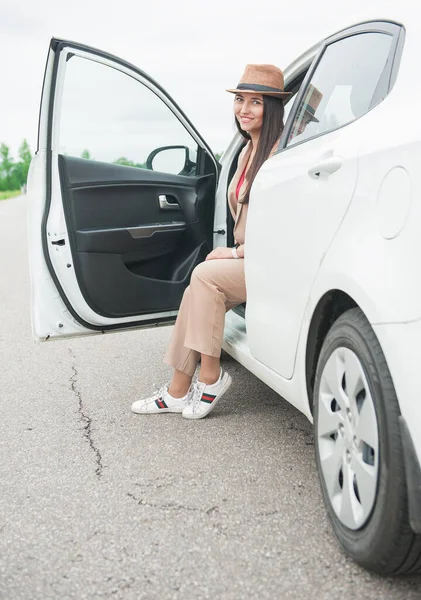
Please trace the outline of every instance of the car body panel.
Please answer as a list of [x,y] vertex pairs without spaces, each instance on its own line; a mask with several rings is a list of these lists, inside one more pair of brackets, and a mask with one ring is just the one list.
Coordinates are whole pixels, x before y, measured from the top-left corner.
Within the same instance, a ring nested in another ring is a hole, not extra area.
[[[339,227],[353,196],[358,174],[358,162],[359,138],[351,128],[345,127],[299,145],[286,149],[273,157],[264,164],[256,178],[250,202],[249,219],[246,235],[247,255],[246,267],[247,297],[247,311],[246,320],[251,352],[254,357],[284,377],[292,378],[295,358],[301,324],[311,287],[321,263]],[[334,174],[314,179],[307,173],[315,165],[329,157],[338,157],[342,165]]]

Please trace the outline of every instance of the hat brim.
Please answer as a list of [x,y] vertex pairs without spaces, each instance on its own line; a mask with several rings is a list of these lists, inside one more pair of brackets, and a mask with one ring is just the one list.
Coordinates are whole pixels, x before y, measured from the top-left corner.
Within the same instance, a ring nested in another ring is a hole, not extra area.
[[292,94],[288,92],[273,92],[259,91],[248,89],[250,90],[244,89],[227,89],[226,91],[233,94],[250,93],[266,95],[274,97],[281,98],[279,99],[287,98]]

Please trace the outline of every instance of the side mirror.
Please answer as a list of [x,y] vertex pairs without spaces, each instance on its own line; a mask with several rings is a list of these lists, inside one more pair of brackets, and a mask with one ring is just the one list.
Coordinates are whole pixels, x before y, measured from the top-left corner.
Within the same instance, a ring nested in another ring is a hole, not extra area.
[[146,168],[150,170],[173,174],[185,175],[189,175],[195,170],[196,162],[189,159],[192,153],[188,147],[179,145],[167,146],[157,148],[150,153],[146,160]]

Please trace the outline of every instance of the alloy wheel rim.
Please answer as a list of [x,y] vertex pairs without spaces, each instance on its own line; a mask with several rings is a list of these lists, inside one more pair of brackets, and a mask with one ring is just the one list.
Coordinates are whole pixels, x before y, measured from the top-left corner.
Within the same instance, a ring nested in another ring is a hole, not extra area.
[[375,502],[379,475],[379,450],[377,417],[371,392],[360,360],[352,350],[341,346],[331,354],[322,372],[318,400],[318,416],[316,426],[319,459],[327,493],[334,512],[343,525],[353,530],[361,528],[369,518]]

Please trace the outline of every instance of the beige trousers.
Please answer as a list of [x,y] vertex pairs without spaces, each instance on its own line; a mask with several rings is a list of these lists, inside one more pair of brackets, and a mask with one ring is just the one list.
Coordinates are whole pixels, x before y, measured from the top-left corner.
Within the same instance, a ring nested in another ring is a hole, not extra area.
[[163,361],[176,369],[192,376],[194,373],[201,353],[214,357],[220,357],[224,330],[225,312],[246,301],[246,293],[244,269],[244,259],[215,259],[200,263],[193,271],[189,287],[185,290],[182,301],[169,346]]

